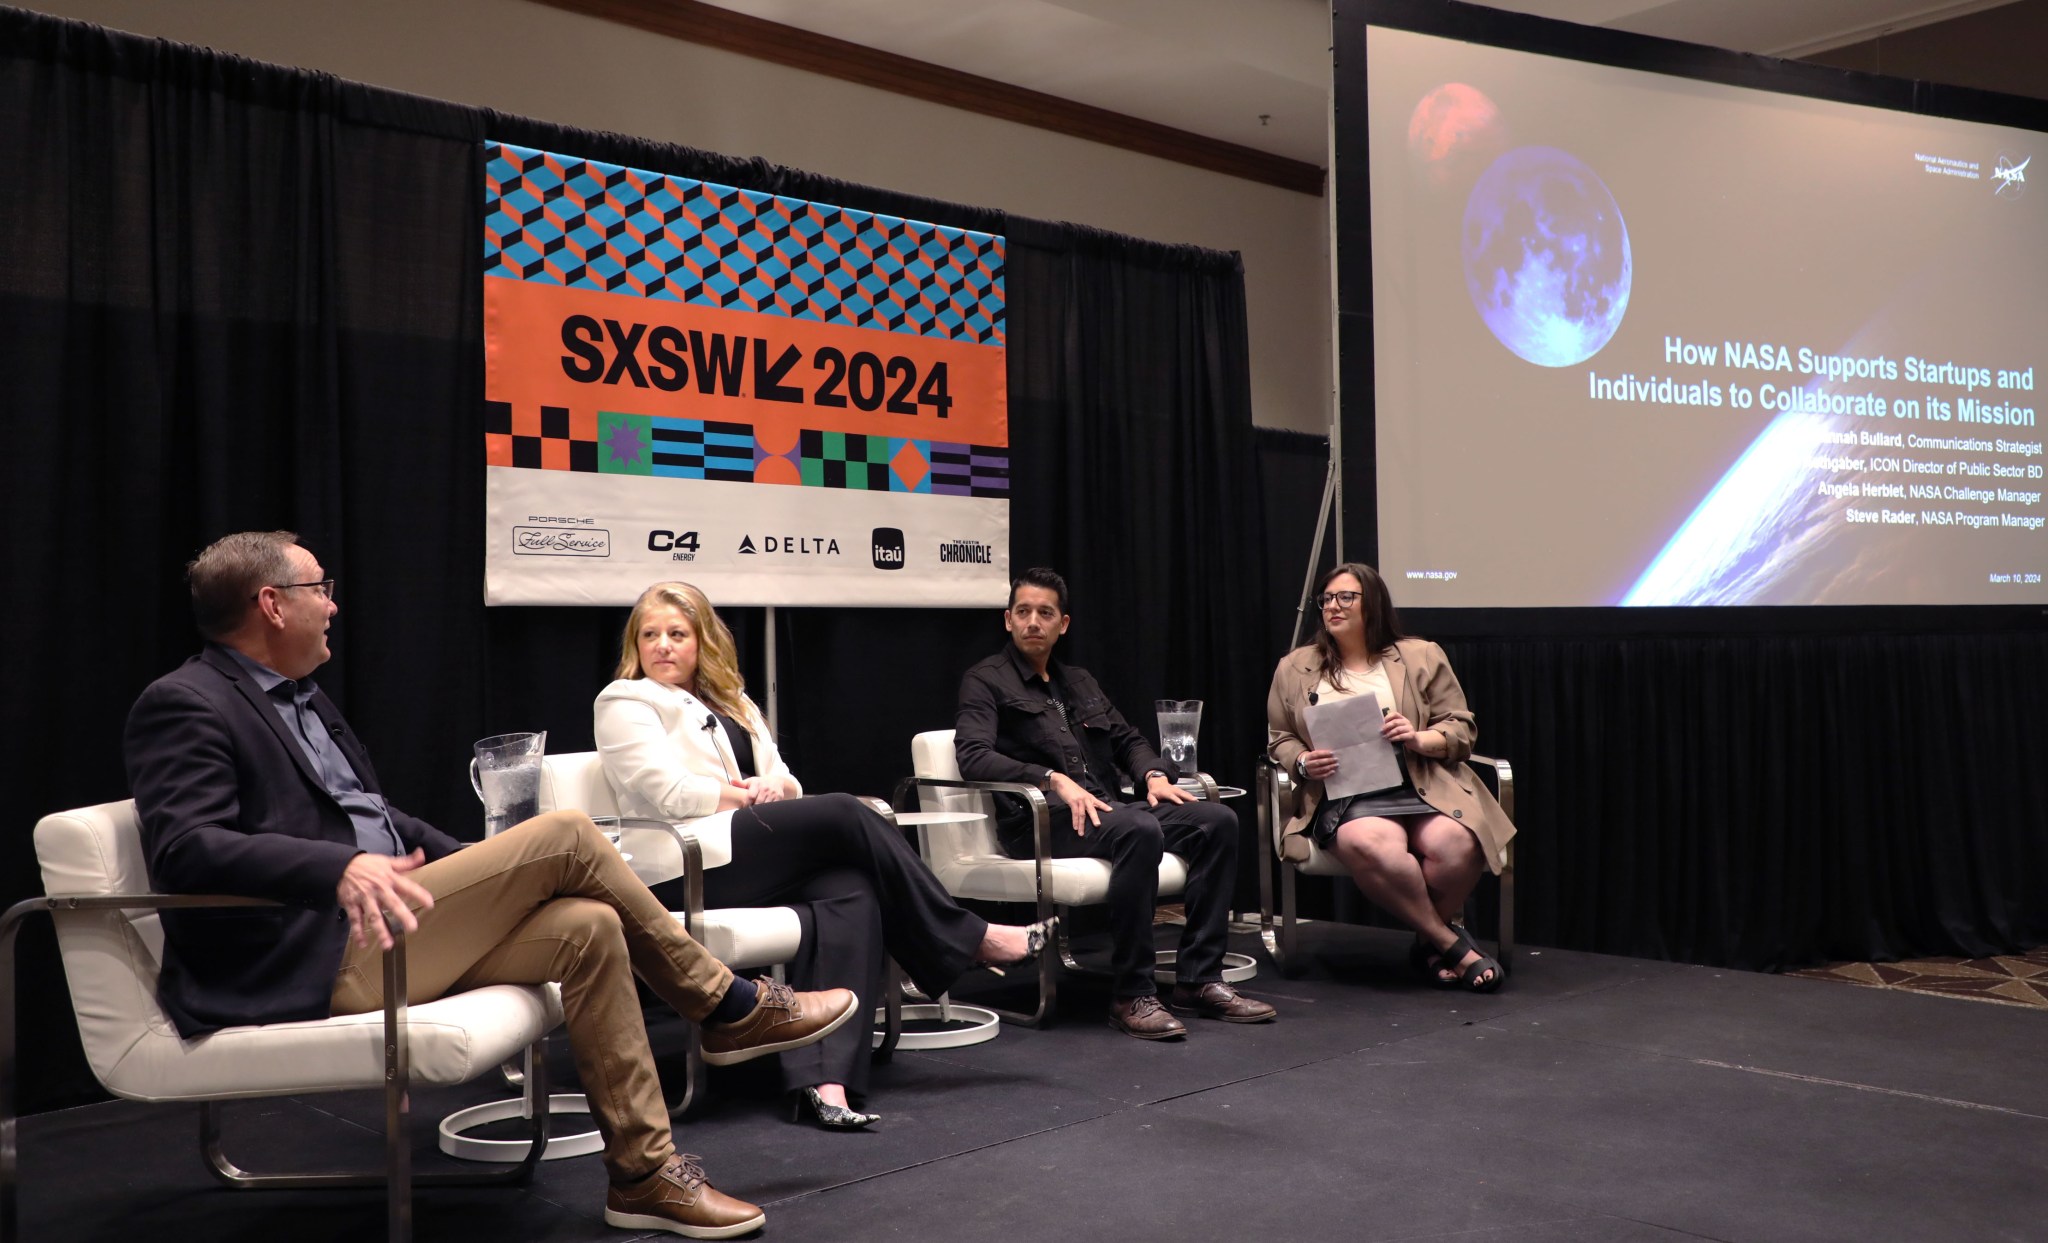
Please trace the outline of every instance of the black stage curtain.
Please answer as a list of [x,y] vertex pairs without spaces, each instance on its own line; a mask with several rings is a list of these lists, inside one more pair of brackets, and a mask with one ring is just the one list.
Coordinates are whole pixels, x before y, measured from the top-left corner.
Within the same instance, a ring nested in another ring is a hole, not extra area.
[[[333,660],[320,677],[370,745],[393,798],[462,837],[482,828],[464,771],[471,739],[508,730],[546,727],[556,751],[590,747],[590,702],[616,664],[623,609],[484,609],[479,588],[482,509],[480,317],[482,140],[499,139],[863,209],[1030,238],[1008,273],[1017,557],[1060,565],[1082,591],[1084,656],[1148,731],[1154,695],[1208,697],[1207,739],[1244,781],[1257,720],[1223,671],[1258,603],[1239,544],[1250,529],[1249,410],[1242,282],[1234,257],[1161,246],[843,183],[775,166],[438,103],[4,8],[0,12],[0,161],[0,330],[9,346],[0,388],[8,414],[4,509],[14,540],[0,639],[9,655],[0,752],[24,814],[5,844],[4,900],[39,892],[29,826],[46,811],[126,797],[119,730],[134,695],[197,648],[181,581],[183,563],[220,532],[249,527],[294,528],[340,580]],[[950,724],[959,672],[1002,642],[998,610],[778,609],[783,735],[794,765],[813,789],[885,793],[908,768],[910,734]],[[36,1110],[92,1098],[47,924],[36,923],[22,943],[24,1105]],[[1037,480],[1057,467],[1090,460],[1101,488],[1068,489],[1050,515],[1028,508]],[[762,693],[765,611],[729,609],[751,685]]]
[[2048,794],[2041,779],[2048,637],[2037,633],[1446,640],[1444,644],[1479,718],[1482,748],[1512,758],[1518,774],[1518,933],[1531,943],[1762,969],[1919,955],[1980,956],[2048,943]]
[[[47,811],[125,797],[119,733],[139,689],[198,648],[181,582],[181,565],[216,534],[248,526],[297,529],[340,582],[336,661],[321,679],[376,742],[382,778],[415,801],[451,806],[461,754],[489,670],[479,659],[475,546],[483,496],[472,436],[447,436],[447,412],[480,410],[479,151],[462,110],[11,10],[0,10],[0,221],[0,340],[7,342],[4,384],[8,606],[0,614],[8,672],[1,749],[21,813],[5,844],[7,900],[40,891],[29,827]],[[33,1109],[95,1094],[80,1058],[46,921],[35,921],[22,944],[24,1104]]]
[[[1010,385],[1015,474],[1030,483],[1013,496],[1012,562],[1056,566],[1068,580],[1073,624],[1061,654],[1093,671],[1111,697],[1143,732],[1154,733],[1152,699],[1203,699],[1199,764],[1227,784],[1251,785],[1252,762],[1263,746],[1263,696],[1272,666],[1260,643],[1264,584],[1258,554],[1259,505],[1251,420],[1242,273],[1237,257],[1145,243],[1075,227],[1012,220],[1007,260],[1012,340],[1037,340],[1039,349],[1011,354]],[[1254,821],[1248,800],[1240,800],[1241,860],[1250,864]],[[1255,871],[1240,867],[1239,906],[1254,900]]]

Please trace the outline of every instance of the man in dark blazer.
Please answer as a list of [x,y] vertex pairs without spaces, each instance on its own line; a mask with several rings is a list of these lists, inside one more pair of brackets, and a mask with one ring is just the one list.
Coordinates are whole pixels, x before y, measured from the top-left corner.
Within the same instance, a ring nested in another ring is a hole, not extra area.
[[165,912],[160,998],[184,1038],[197,1038],[226,1026],[316,1019],[383,1008],[380,954],[394,943],[387,919],[406,933],[410,1003],[492,983],[561,983],[566,1027],[593,1115],[606,1142],[608,1223],[704,1238],[727,1238],[762,1224],[759,1208],[711,1188],[695,1159],[677,1154],[639,1011],[634,974],[687,1018],[702,1023],[706,1060],[723,1065],[823,1039],[858,1008],[849,990],[798,994],[772,981],[741,981],[686,934],[582,812],[551,812],[469,847],[387,802],[362,744],[310,676],[326,661],[335,583],[290,532],[250,532],[223,537],[192,561],[187,575],[204,650],[144,690],[126,722],[125,753],[153,884],[162,891],[222,893],[278,899],[285,907]]
[[[1220,977],[1236,858],[1237,817],[1222,805],[1199,801],[1176,785],[1177,771],[1124,719],[1086,670],[1053,659],[1053,647],[1070,626],[1065,580],[1053,570],[1033,567],[1013,581],[1003,624],[1011,639],[1003,651],[972,666],[963,677],[956,716],[955,755],[964,779],[1032,783],[1045,790],[1053,809],[1052,851],[1055,856],[1109,859],[1114,978],[1110,1025],[1129,1035],[1152,1040],[1184,1036],[1187,1028],[1158,1000],[1152,930],[1160,856],[1169,849],[1186,860],[1185,927],[1177,955],[1172,1008],[1229,1022],[1258,1023],[1275,1018],[1273,1006],[1238,994]],[[1035,857],[1030,821],[1014,796],[999,800],[998,838],[1012,857]],[[1142,801],[1123,801],[1119,772],[1145,791]]]

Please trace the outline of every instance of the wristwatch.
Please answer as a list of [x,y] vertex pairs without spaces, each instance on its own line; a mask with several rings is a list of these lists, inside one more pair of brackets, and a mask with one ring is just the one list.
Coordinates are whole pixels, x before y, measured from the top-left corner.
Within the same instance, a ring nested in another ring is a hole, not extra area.
[[1050,793],[1053,788],[1053,779],[1056,774],[1057,770],[1048,767],[1040,777],[1038,784],[1042,791]]
[[1305,759],[1306,751],[1298,753],[1293,765],[1298,775],[1304,779],[1307,777],[1305,766]]

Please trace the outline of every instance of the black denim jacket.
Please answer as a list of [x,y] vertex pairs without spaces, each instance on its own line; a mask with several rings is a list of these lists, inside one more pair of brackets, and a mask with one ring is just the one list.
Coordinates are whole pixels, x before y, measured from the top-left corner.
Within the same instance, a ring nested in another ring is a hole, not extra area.
[[956,717],[955,754],[963,777],[970,780],[1009,781],[1041,785],[1047,768],[1058,770],[1106,802],[1123,802],[1131,798],[1117,790],[1122,778],[1132,779],[1135,788],[1143,774],[1157,769],[1173,779],[1179,776],[1174,766],[1159,755],[1153,745],[1123,718],[1087,671],[1052,658],[1047,669],[1055,685],[1064,692],[1071,732],[1045,687],[1013,644],[974,665],[963,675]]

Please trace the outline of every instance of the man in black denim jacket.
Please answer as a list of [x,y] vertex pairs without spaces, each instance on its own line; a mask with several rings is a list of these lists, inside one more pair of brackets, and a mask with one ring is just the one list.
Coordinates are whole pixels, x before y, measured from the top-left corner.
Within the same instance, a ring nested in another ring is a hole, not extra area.
[[[1051,849],[1056,857],[1091,857],[1109,860],[1114,974],[1111,1026],[1144,1040],[1184,1036],[1187,1029],[1157,1000],[1152,930],[1160,857],[1168,849],[1186,861],[1185,928],[1177,956],[1172,1008],[1231,1022],[1264,1022],[1276,1016],[1272,1006],[1241,996],[1220,978],[1237,847],[1237,817],[1219,804],[1198,801],[1174,783],[1179,774],[1116,710],[1087,671],[1052,659],[1052,649],[1069,625],[1066,582],[1052,570],[1034,567],[1014,579],[1003,623],[1012,640],[1003,651],[972,666],[963,677],[956,719],[955,752],[963,778],[1031,783],[1046,791],[1053,815]],[[1007,854],[1033,858],[1030,817],[1014,797],[999,797],[998,836]],[[1126,774],[1145,792],[1142,801],[1125,801],[1118,791]]]

